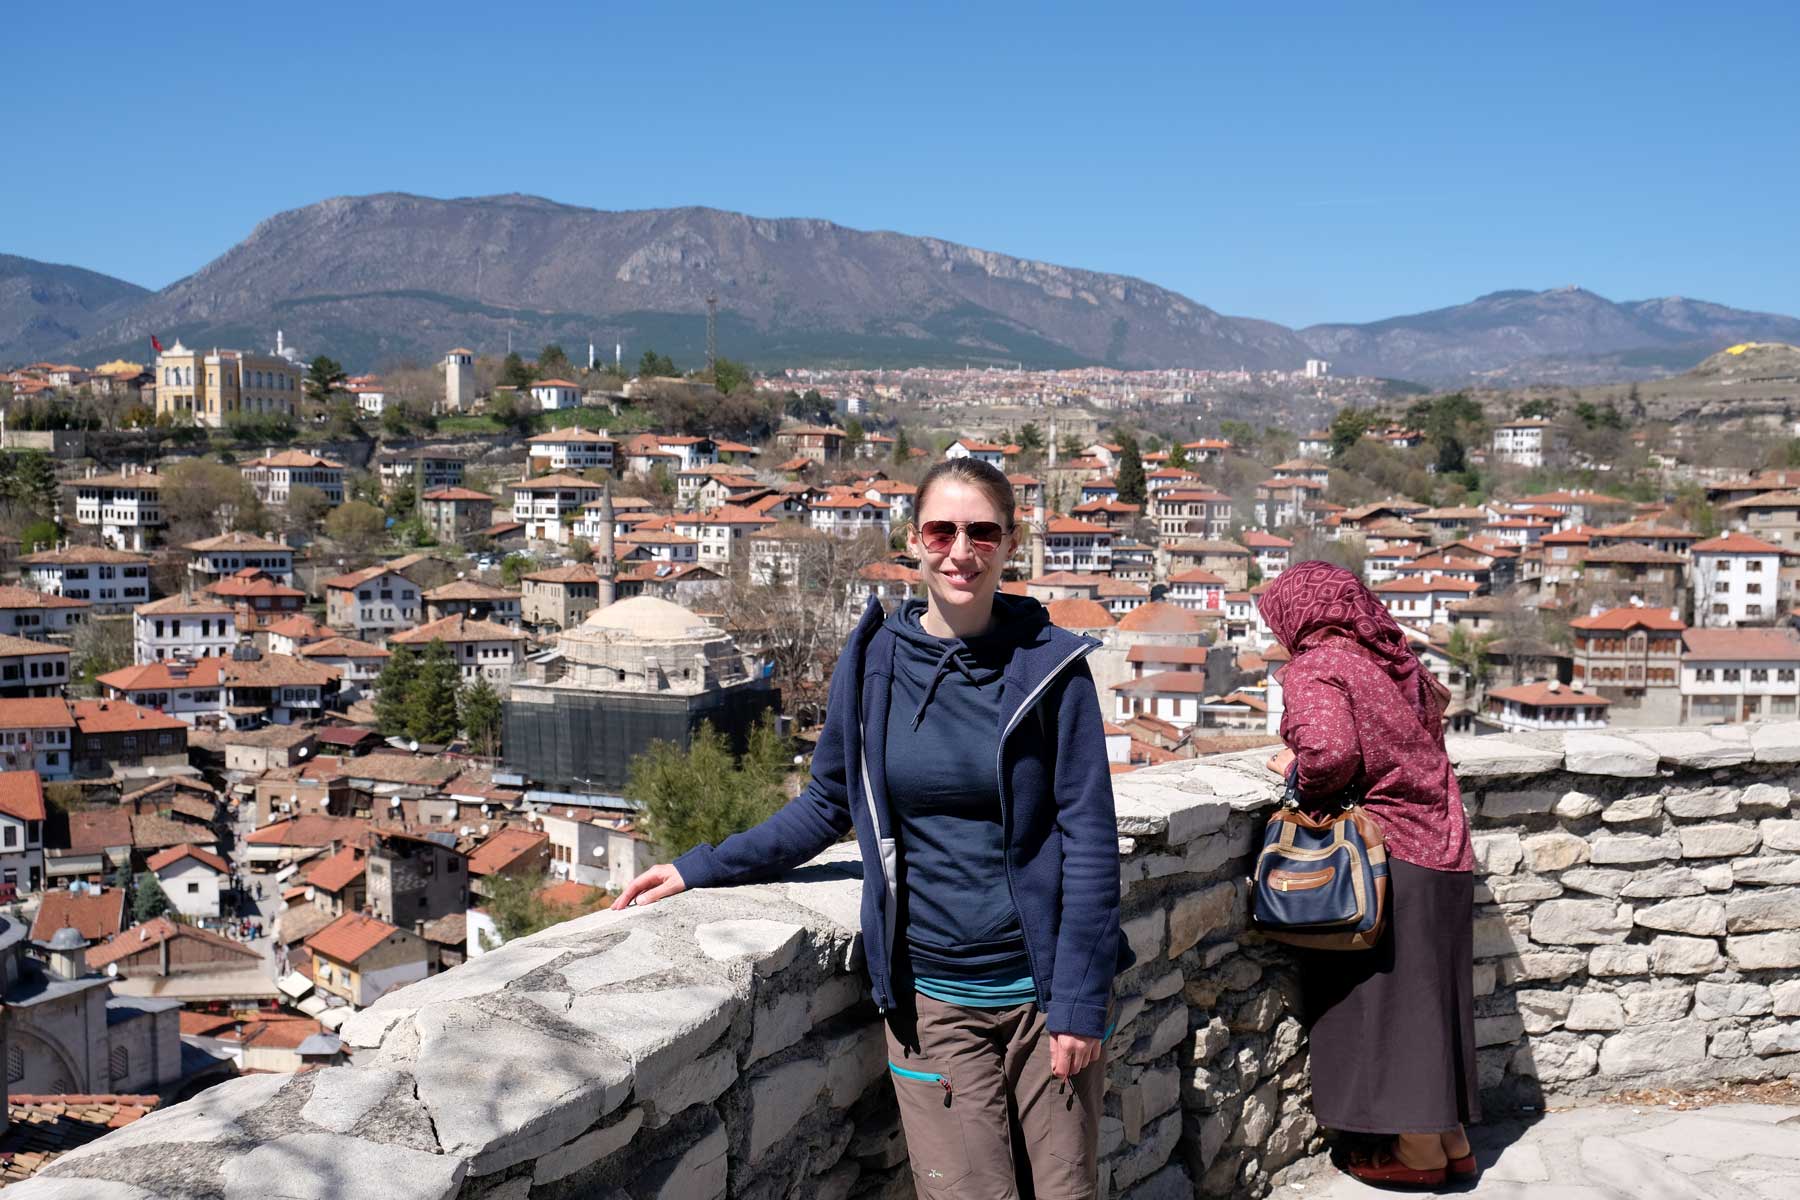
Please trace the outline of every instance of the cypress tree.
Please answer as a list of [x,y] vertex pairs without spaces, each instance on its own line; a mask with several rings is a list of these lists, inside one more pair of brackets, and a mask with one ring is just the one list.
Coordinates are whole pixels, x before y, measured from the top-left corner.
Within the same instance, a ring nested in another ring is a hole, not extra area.
[[379,731],[385,736],[398,736],[408,733],[407,703],[419,673],[418,655],[410,646],[402,645],[394,650],[375,683],[376,693],[374,704]]
[[1146,498],[1146,479],[1136,437],[1122,432],[1117,438],[1121,447],[1115,481],[1118,492],[1118,500],[1122,503],[1144,505]]

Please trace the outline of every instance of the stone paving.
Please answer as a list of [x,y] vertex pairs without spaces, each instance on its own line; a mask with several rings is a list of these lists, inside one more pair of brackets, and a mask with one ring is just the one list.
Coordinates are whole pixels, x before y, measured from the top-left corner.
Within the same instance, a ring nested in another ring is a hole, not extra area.
[[[1490,1124],[1473,1130],[1470,1137],[1484,1172],[1475,1187],[1455,1189],[1455,1194],[1509,1200],[1800,1200],[1800,1108],[1770,1105],[1727,1104],[1687,1111],[1601,1104],[1552,1112],[1531,1125]],[[1278,1189],[1276,1197],[1336,1200],[1388,1194],[1331,1171]]]

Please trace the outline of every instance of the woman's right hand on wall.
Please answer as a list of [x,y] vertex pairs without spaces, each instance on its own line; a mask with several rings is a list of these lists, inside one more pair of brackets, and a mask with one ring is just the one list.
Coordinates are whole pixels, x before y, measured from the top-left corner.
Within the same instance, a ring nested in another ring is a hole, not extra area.
[[618,911],[633,905],[647,905],[686,890],[686,885],[679,871],[671,864],[659,864],[648,869],[632,880],[610,906],[611,910]]

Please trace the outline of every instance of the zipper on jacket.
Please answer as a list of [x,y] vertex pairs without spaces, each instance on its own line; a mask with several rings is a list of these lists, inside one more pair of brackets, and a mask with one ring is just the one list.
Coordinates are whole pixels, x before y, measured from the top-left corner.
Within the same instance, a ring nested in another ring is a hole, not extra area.
[[[875,804],[866,757],[866,726],[859,718],[859,761],[865,804],[869,812],[871,834],[876,843],[876,869],[880,872],[882,880],[883,910],[884,965],[890,999],[893,982],[893,945],[897,920],[896,905],[896,881],[890,877],[882,852],[878,812]],[[878,1013],[885,1014],[887,1006],[882,1003],[882,997],[877,997]]]
[[[1019,913],[1014,876],[1011,831],[1011,809],[1004,769],[1004,749],[1006,741],[1028,711],[1032,709],[1048,688],[1067,667],[1096,648],[1090,641],[1069,654],[1030,691],[1002,730],[996,752],[996,772],[1002,810],[1003,842],[1007,886],[1015,914],[1023,933],[1024,923]],[[1043,977],[1032,949],[1031,937],[1025,936],[1024,943],[1040,1008],[1047,1008],[1045,1001],[1049,984]]]

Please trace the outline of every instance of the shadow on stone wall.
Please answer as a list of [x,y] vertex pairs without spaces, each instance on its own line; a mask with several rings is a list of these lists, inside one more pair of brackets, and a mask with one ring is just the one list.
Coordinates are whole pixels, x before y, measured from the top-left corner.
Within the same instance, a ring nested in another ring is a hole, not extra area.
[[[841,845],[778,882],[686,894],[662,905],[577,918],[394,993],[344,1023],[354,1065],[234,1080],[109,1135],[9,1190],[9,1200],[248,1196],[655,1200],[903,1197],[912,1194],[879,1025],[866,995],[858,927],[862,865]],[[1475,1137],[1487,1155],[1556,1097],[1800,1075],[1800,830],[1790,791],[1800,773],[1800,722],[1790,725],[1451,741],[1474,827],[1480,877],[1475,930],[1478,1059],[1489,1128]],[[1168,764],[1117,779],[1124,929],[1139,962],[1118,980],[1102,1133],[1102,1195],[1140,1200],[1258,1195],[1317,1168],[1325,1142],[1310,1113],[1307,1063],[1293,961],[1246,930],[1246,872],[1276,788],[1255,754]]]

